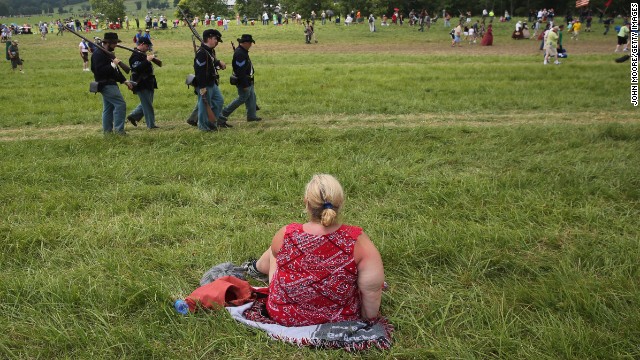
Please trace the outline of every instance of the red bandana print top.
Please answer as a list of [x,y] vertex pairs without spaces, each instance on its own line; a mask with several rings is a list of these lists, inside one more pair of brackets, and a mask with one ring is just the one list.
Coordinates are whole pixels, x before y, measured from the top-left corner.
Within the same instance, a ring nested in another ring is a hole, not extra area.
[[324,235],[314,235],[304,232],[302,224],[292,223],[287,226],[285,231],[283,245],[276,258],[277,268],[269,286],[269,294],[267,302],[267,310],[270,317],[279,324],[286,326],[301,326],[360,319],[361,303],[359,291],[357,287],[357,268],[353,255],[355,242],[363,230],[359,227],[343,225],[334,232]]

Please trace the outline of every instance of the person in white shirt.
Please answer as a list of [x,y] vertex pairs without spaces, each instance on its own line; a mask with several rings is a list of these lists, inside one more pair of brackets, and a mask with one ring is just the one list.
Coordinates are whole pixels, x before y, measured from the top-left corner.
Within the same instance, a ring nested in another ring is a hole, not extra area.
[[40,32],[42,40],[46,40],[46,36],[48,32],[48,28],[46,23],[40,25]]
[[345,24],[345,26],[349,26],[353,20],[351,16],[349,15],[348,14],[344,22]]
[[83,71],[90,71],[88,64],[89,46],[87,42],[83,39],[82,40],[79,45],[80,55],[83,60]]

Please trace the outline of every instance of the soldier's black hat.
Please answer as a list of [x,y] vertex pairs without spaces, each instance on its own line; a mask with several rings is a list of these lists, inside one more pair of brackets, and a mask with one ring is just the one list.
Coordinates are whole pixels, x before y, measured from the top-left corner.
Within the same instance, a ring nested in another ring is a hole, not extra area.
[[252,35],[248,34],[242,34],[240,38],[239,38],[236,40],[240,43],[247,42],[255,43],[255,42],[252,37]]
[[152,44],[152,43],[149,38],[143,37],[138,40],[138,44],[145,44],[151,46]]
[[119,34],[110,32],[104,34],[103,42],[118,43],[122,42],[122,40],[118,39],[118,35]]
[[223,42],[222,39],[222,35],[218,30],[214,29],[208,29],[203,32],[203,40],[206,41],[206,39],[213,37],[216,37],[218,41],[219,42]]

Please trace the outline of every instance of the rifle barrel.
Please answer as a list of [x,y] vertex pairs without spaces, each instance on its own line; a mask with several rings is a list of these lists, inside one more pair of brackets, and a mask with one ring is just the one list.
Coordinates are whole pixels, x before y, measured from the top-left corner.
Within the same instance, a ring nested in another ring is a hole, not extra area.
[[204,44],[204,42],[189,20],[189,19],[184,11],[178,6],[177,9],[179,10],[183,17],[183,19],[187,24],[187,25],[191,31],[194,37],[199,40],[201,44]]
[[[141,53],[145,54],[143,52],[137,49],[133,48],[131,48],[117,44],[116,47],[118,47],[129,51],[133,53]],[[151,61],[155,64],[160,67],[162,67],[162,61],[158,58],[154,57]]]

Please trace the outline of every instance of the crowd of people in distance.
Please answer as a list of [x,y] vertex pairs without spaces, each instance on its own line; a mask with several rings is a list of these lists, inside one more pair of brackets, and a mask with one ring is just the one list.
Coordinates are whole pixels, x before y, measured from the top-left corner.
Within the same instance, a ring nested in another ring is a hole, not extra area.
[[[200,86],[195,86],[198,91],[198,104],[186,122],[204,132],[233,127],[226,120],[238,106],[244,104],[247,111],[247,121],[260,121],[253,82],[253,69],[248,54],[254,41],[251,35],[244,34],[238,41],[239,45],[234,54],[233,73],[237,78],[238,97],[223,108],[217,70],[212,73],[204,70],[222,65],[218,70],[225,70],[226,65],[216,57],[214,48],[222,41],[222,31],[228,30],[229,20],[224,16],[206,13],[202,17],[196,16],[188,22],[181,20],[172,20],[174,27],[180,26],[203,27],[202,36],[210,40],[197,51],[201,59],[196,59],[194,71],[197,75],[202,66]],[[515,40],[534,39],[540,42],[539,48],[544,54],[543,64],[560,64],[560,59],[568,56],[563,44],[565,33],[573,41],[581,40],[581,32],[590,32],[593,15],[588,8],[583,10],[574,18],[572,14],[565,15],[566,24],[556,24],[554,9],[530,10],[530,18],[533,22],[531,28],[525,19],[516,19],[511,36]],[[154,81],[126,81],[113,62],[102,54],[106,69],[104,75],[110,79],[108,86],[103,82],[98,92],[102,92],[106,112],[112,112],[102,120],[104,133],[124,133],[124,102],[116,83],[124,84],[140,97],[140,105],[125,118],[134,126],[144,117],[147,127],[151,129],[156,128],[153,110],[153,93],[158,84]],[[47,34],[57,31],[56,36],[62,36],[67,30],[80,33],[106,29],[104,35],[112,38],[106,42],[112,52],[119,46],[118,30],[131,28],[129,16],[113,21],[99,19],[95,16],[73,17],[37,23],[41,40],[47,40]],[[158,62],[153,53],[154,40],[150,32],[155,29],[167,29],[169,20],[162,15],[156,16],[149,12],[141,21],[137,16],[133,17],[138,32],[133,36],[134,55],[129,60],[134,73],[132,79],[141,74],[144,79],[154,78],[152,64]],[[390,18],[386,14],[377,19],[372,13],[366,19],[360,11],[353,10],[347,14],[344,24],[350,26],[368,22],[370,32],[377,32],[376,22],[383,26],[402,26],[415,27],[420,33],[430,29],[441,17],[445,27],[451,27],[452,17],[444,8],[440,15],[426,10],[410,11],[406,18],[399,9],[395,9]],[[460,14],[456,24],[450,31],[451,47],[462,47],[463,43],[471,45],[493,46],[494,10],[483,9],[482,14],[475,19],[470,11]],[[263,12],[261,18],[263,26],[301,25],[304,29],[305,44],[317,43],[317,22],[340,24],[340,15],[324,9],[319,16],[312,11],[304,22],[300,13],[273,13]],[[613,14],[600,18],[606,36],[612,27],[617,37],[617,45],[614,52],[629,51],[630,25],[627,18]],[[6,59],[11,61],[12,70],[24,73],[18,42],[13,37],[28,26],[18,27],[13,24],[0,24],[1,40],[7,43]],[[100,51],[93,42],[83,40],[77,43],[83,71],[92,72],[99,82],[94,61]],[[236,25],[244,27],[254,25],[256,20],[236,14]],[[512,18],[508,12],[499,21],[510,22]],[[210,116],[205,110],[208,105],[214,110],[214,116]],[[621,26],[614,26],[620,17],[623,22]],[[216,66],[203,66],[210,63],[209,58]],[[93,37],[99,45],[101,39]]]

